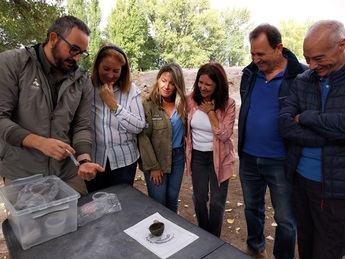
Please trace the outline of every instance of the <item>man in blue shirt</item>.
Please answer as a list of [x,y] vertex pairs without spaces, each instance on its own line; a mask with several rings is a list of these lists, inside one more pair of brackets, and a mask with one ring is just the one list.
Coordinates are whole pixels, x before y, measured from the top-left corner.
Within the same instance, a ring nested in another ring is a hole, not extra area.
[[285,174],[284,167],[286,154],[285,143],[278,130],[278,119],[282,101],[286,98],[289,93],[291,84],[297,75],[305,69],[298,61],[294,54],[283,46],[280,33],[277,28],[268,24],[258,25],[250,34],[249,37],[251,48],[252,63],[243,70],[240,89],[242,103],[239,118],[239,141],[238,150],[240,158],[240,178],[243,192],[248,235],[247,240],[248,252],[258,258],[266,258],[264,229],[265,215],[265,196],[267,185],[269,188],[273,207],[275,212],[274,217],[277,224],[273,254],[277,258],[294,258],[296,229],[294,216],[291,203],[292,187]]
[[280,113],[280,129],[283,137],[289,141],[289,148],[287,162],[287,175],[294,180],[293,195],[294,208],[297,220],[298,246],[300,259],[342,258],[344,254],[345,234],[345,118],[345,29],[343,24],[337,21],[327,20],[318,22],[311,26],[305,37],[303,47],[304,55],[310,69],[298,76],[294,84],[290,95]]

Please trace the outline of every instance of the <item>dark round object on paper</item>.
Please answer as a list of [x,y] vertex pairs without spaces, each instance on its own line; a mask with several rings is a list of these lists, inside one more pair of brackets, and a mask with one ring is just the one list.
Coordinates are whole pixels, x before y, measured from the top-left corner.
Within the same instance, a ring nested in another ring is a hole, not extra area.
[[152,235],[157,236],[161,236],[164,231],[164,223],[160,222],[156,222],[152,224],[151,224],[149,228],[150,231]]

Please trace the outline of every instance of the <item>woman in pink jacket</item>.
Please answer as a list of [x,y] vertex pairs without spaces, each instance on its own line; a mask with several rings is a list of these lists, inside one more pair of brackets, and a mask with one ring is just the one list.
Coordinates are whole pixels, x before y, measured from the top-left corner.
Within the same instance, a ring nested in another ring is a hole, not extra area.
[[211,62],[204,65],[199,69],[194,85],[193,91],[189,97],[187,105],[188,109],[186,150],[186,169],[188,174],[191,174],[193,187],[193,200],[196,214],[199,226],[209,232],[219,237],[221,233],[224,212],[229,180],[230,176],[233,174],[235,157],[233,142],[232,143],[233,128],[235,120],[235,101],[229,97],[229,88],[226,74],[223,68],[220,64]]

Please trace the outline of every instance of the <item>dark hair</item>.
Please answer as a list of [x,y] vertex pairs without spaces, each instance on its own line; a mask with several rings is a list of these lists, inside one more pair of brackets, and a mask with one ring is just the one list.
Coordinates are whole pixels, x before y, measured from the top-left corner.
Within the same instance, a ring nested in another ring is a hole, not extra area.
[[119,87],[121,91],[125,92],[129,90],[131,81],[130,76],[130,69],[128,59],[124,51],[120,48],[112,44],[106,44],[100,48],[96,56],[93,64],[93,68],[91,77],[93,85],[96,87],[100,87],[102,83],[99,77],[99,66],[103,59],[108,56],[112,56],[116,58],[122,62],[121,73],[119,78],[116,83]]
[[49,38],[51,32],[55,32],[65,37],[74,27],[76,27],[87,35],[89,36],[90,34],[90,30],[86,24],[84,22],[77,18],[73,16],[66,15],[58,18],[54,22],[50,27],[47,32],[47,37],[44,43],[45,44],[48,42]]
[[278,29],[274,26],[269,24],[262,24],[258,26],[254,29],[254,30],[250,32],[249,37],[249,41],[255,40],[258,36],[262,34],[262,33],[266,35],[268,41],[270,46],[274,49],[276,48],[278,44],[282,43],[282,39],[281,34]]
[[174,63],[170,63],[163,66],[159,71],[156,77],[156,79],[149,97],[153,102],[160,106],[162,100],[161,96],[159,92],[159,88],[158,81],[160,77],[161,77],[163,73],[167,72],[171,74],[173,81],[174,84],[176,88],[175,99],[175,106],[177,110],[178,113],[183,120],[183,122],[186,115],[186,106],[185,85],[184,78],[182,69],[181,68],[178,64]]
[[224,69],[221,64],[215,62],[211,62],[201,66],[197,73],[196,79],[194,83],[192,95],[194,101],[199,105],[203,102],[203,98],[199,89],[198,84],[200,76],[206,75],[215,83],[216,87],[214,92],[212,95],[211,99],[214,100],[215,106],[215,110],[219,109],[224,111],[228,101],[229,97],[229,88],[226,73]]

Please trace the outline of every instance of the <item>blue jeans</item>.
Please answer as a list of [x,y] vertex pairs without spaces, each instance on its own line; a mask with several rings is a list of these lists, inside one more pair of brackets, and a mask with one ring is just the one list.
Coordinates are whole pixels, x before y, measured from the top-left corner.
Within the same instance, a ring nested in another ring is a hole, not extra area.
[[296,235],[296,222],[294,214],[292,210],[292,184],[286,178],[284,167],[285,159],[272,159],[256,157],[244,153],[240,160],[240,176],[245,206],[245,214],[247,225],[247,234],[248,232],[247,244],[249,248],[256,252],[260,252],[265,249],[264,222],[265,224],[265,195],[267,186],[269,187],[272,205],[274,209],[274,218],[277,224],[275,235],[275,241],[273,253],[275,257],[279,259],[284,258],[294,258]]
[[155,185],[150,179],[150,172],[148,171],[144,172],[145,179],[147,187],[149,197],[153,198],[153,199],[162,204],[171,210],[177,213],[178,205],[178,198],[182,181],[184,170],[185,157],[183,148],[177,148],[172,150],[172,165],[170,174],[164,174],[161,185]]
[[223,219],[228,188],[229,180],[224,181],[219,186],[217,177],[214,169],[213,152],[204,152],[196,150],[192,150],[192,160],[191,167],[192,173],[193,199],[194,205],[199,227],[200,227],[216,236],[220,236],[222,227]]

